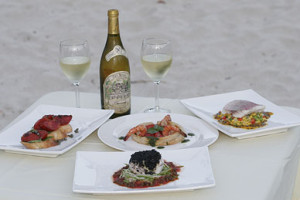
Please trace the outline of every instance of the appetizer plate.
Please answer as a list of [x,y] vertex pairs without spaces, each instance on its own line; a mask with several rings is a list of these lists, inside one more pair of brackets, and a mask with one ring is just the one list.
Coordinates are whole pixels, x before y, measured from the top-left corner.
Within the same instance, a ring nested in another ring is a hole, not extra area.
[[[142,150],[153,149],[153,147],[146,145],[140,144],[134,141],[131,137],[126,141],[125,141],[119,137],[125,137],[129,130],[139,124],[146,122],[151,122],[156,123],[164,118],[168,114],[164,113],[140,113],[117,118],[109,121],[102,126],[98,130],[98,137],[106,144],[116,149],[127,151]],[[170,113],[172,121],[180,125],[185,133],[193,133],[193,136],[188,135],[186,138],[188,142],[165,146],[162,150],[179,149],[206,146],[207,146],[215,142],[219,136],[219,132],[214,128],[205,122],[200,119],[196,117],[186,115]]]
[[[248,90],[240,91],[209,96],[194,98],[184,99],[180,102],[193,113],[213,126],[217,129],[226,134],[232,137],[235,137],[240,139],[259,136],[266,135],[283,132],[286,132],[288,128],[300,125],[300,117],[288,111],[283,108],[278,106],[264,98],[254,91],[250,89]],[[265,111],[274,113],[269,119],[266,126],[259,128],[247,130],[248,129],[236,128],[231,126],[225,125],[220,124],[214,117],[217,112],[222,110],[225,105],[232,100],[246,100],[251,101],[255,103],[265,105]]]
[[135,151],[119,152],[91,152],[77,151],[73,183],[73,192],[81,193],[100,194],[113,194],[136,193],[163,192],[188,190],[192,190],[211,187],[215,186],[215,182],[210,160],[208,149],[207,147],[201,147],[199,148],[195,148],[179,150],[164,151],[160,151],[163,159],[167,161],[172,162],[177,165],[183,166],[180,171],[178,180],[169,183],[161,186],[144,188],[128,188],[117,185],[112,182],[112,175],[117,171],[123,167],[129,162],[130,157]]
[[[83,140],[106,121],[113,114],[113,110],[88,109],[68,107],[64,107],[49,105],[40,105],[22,119],[13,125],[9,127],[0,133],[0,148],[8,152],[40,156],[51,157],[55,157],[64,153],[72,148],[78,144]],[[31,130],[35,122],[42,117],[47,114],[62,115],[72,115],[73,117],[70,123],[71,127],[72,125],[73,132],[68,135],[72,135],[73,137],[69,137],[56,146],[44,149],[28,149],[20,143],[22,135],[28,131]]]

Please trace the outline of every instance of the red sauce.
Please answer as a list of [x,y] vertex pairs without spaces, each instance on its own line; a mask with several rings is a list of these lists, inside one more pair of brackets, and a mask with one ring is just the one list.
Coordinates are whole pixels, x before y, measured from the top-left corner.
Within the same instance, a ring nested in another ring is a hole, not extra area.
[[112,177],[113,178],[113,182],[118,185],[130,188],[142,188],[153,187],[167,184],[168,183],[174,181],[178,179],[178,173],[176,172],[179,172],[181,167],[180,166],[176,166],[174,163],[170,162],[165,162],[171,169],[171,173],[167,175],[162,176],[157,178],[154,178],[153,182],[148,182],[140,180],[128,183],[124,182],[124,178],[120,177],[121,174],[123,169],[127,169],[129,167],[127,166],[126,166],[114,173]]

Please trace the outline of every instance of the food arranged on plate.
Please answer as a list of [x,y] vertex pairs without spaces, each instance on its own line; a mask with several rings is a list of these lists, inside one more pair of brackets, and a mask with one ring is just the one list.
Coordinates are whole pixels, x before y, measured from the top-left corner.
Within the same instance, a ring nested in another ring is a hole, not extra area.
[[164,146],[171,145],[179,143],[183,141],[187,135],[178,124],[172,121],[170,115],[166,115],[161,121],[159,121],[155,124],[151,122],[148,122],[140,124],[130,129],[126,136],[124,137],[124,141],[126,141],[131,137],[133,138],[132,139],[138,143],[146,145],[155,146]]
[[219,111],[216,115],[215,113],[214,118],[220,123],[224,125],[229,125],[238,128],[249,129],[253,129],[265,126],[267,124],[267,120],[274,114],[271,112],[266,112],[264,111],[265,107],[264,105],[257,104],[250,101],[244,100],[233,100],[225,105],[222,111]]
[[23,134],[21,138],[21,142],[26,148],[33,149],[38,149],[47,148],[58,145],[59,144],[61,140],[63,140],[68,137],[68,133],[72,132],[72,128],[70,124],[69,124],[72,119],[72,115],[45,115],[34,124],[33,129]]
[[140,188],[153,187],[167,184],[168,183],[177,180],[179,175],[180,170],[182,166],[178,166],[171,162],[164,161],[160,153],[153,149],[154,150],[148,150],[136,152],[132,154],[128,164],[113,174],[113,182],[118,185],[130,188]]

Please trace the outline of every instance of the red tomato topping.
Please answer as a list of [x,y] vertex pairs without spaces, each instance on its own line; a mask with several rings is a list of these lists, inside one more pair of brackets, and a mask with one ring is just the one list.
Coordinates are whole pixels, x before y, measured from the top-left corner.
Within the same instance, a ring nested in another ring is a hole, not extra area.
[[41,126],[44,122],[50,120],[44,117],[40,119],[34,124],[34,129],[37,130],[43,129],[41,127]]
[[256,121],[253,117],[251,120],[251,124],[255,124]]
[[34,124],[34,128],[35,130],[39,130],[54,131],[56,130],[61,126],[68,124],[72,119],[72,115],[45,115]]
[[59,122],[61,126],[65,125],[69,124],[69,123],[72,119],[72,115],[57,115],[53,117],[54,120]]
[[50,120],[53,120],[54,119],[54,115],[45,115],[42,117]]
[[151,128],[155,126],[154,124],[149,124],[151,125],[147,125],[146,128],[147,129]]
[[44,130],[32,130],[34,131],[29,131],[22,136],[21,141],[23,142],[27,142],[35,140],[43,140],[47,138],[48,132]]
[[42,130],[45,130],[51,132],[56,130],[59,129],[60,125],[60,123],[54,120],[47,120],[45,121],[40,125]]
[[161,132],[156,132],[154,135],[154,137],[162,137],[163,135],[162,136]]
[[239,122],[240,121],[244,120],[242,118],[238,118]]

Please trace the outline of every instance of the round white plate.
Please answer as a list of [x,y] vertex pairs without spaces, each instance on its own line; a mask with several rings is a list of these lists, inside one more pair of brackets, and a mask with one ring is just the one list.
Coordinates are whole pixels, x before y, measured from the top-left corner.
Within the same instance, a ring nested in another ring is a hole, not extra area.
[[[101,141],[109,146],[119,150],[128,151],[144,150],[149,149],[158,148],[150,146],[141,144],[134,141],[131,137],[126,141],[118,138],[126,136],[129,130],[134,127],[141,123],[147,122],[151,122],[156,123],[164,118],[167,113],[141,113],[139,114],[134,114],[121,117],[111,120],[101,126],[98,130],[98,136]],[[165,146],[162,150],[182,149],[189,148],[197,147],[208,146],[215,142],[219,136],[219,132],[213,127],[202,120],[198,118],[191,116],[179,114],[170,113],[171,119],[182,127],[185,133],[192,133],[195,135],[193,136],[188,135],[186,139],[190,140],[184,143],[180,143],[173,145]]]

